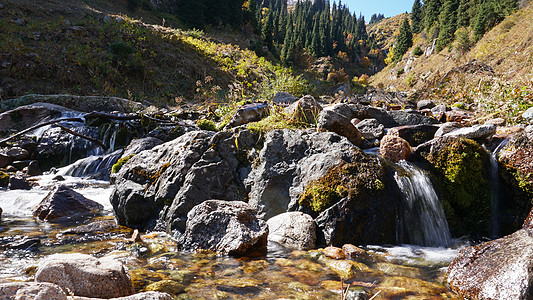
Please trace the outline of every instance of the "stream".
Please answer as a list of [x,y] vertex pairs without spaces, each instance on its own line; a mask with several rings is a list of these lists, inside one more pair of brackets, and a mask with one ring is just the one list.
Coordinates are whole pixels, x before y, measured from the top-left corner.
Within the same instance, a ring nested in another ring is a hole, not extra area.
[[[72,229],[95,221],[114,224],[114,219],[109,197],[112,189],[108,181],[83,178],[68,175],[86,176],[99,171],[97,165],[107,166],[117,159],[91,157],[58,170],[57,174],[32,177],[31,181],[39,185],[30,191],[0,190],[0,205],[4,212],[0,224],[0,280],[31,281],[40,259],[54,253],[77,252],[89,254],[99,257],[111,256],[123,262],[128,268],[136,291],[150,290],[158,281],[166,283],[164,290],[184,299],[340,299],[341,289],[347,290],[346,299],[407,299],[412,298],[451,299],[456,297],[445,285],[443,276],[446,267],[458,253],[459,249],[446,231],[429,236],[407,233],[413,236],[411,240],[430,247],[409,245],[393,246],[365,246],[366,254],[354,261],[357,267],[354,277],[343,281],[331,266],[333,260],[326,257],[316,250],[306,251],[295,251],[270,243],[265,257],[237,258],[209,253],[189,253],[176,251],[177,243],[165,233],[153,232],[142,236],[143,243],[134,243],[129,240],[133,231],[125,227],[114,228],[103,232],[72,234]],[[32,208],[39,203],[58,182],[53,178],[61,173],[65,180],[61,182],[90,199],[104,205],[104,214],[78,224],[56,224],[34,220],[31,214]],[[420,200],[426,196],[417,194],[417,184],[427,184],[421,172],[412,165],[401,165],[406,172],[396,177],[405,192],[406,201]],[[420,225],[430,221],[429,229],[443,225],[442,220],[432,221],[427,219],[439,213],[438,206],[435,212],[421,213],[422,219],[412,219],[418,212],[412,210],[405,221]],[[423,209],[428,205],[420,204],[414,209]]]

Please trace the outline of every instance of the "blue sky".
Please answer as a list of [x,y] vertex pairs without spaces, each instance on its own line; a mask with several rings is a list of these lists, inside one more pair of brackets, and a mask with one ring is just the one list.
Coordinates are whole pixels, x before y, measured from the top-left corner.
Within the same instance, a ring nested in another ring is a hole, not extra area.
[[[347,0],[343,0],[342,3],[346,4],[349,8],[351,12],[355,12],[358,16],[360,12],[364,15],[366,23],[370,20],[371,15],[375,13],[377,14],[380,13],[385,15],[385,17],[389,17],[397,15],[404,12],[410,12],[413,4],[415,0]],[[336,0],[334,1],[337,3],[340,1]],[[333,3],[333,0],[330,1]]]

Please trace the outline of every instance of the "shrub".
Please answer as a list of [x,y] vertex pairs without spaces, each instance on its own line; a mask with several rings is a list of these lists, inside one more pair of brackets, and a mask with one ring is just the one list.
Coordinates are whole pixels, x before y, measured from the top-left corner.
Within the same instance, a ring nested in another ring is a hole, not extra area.
[[420,47],[421,46],[416,46],[413,51],[413,55],[417,56],[417,57],[422,55],[423,53],[423,52]]
[[213,131],[217,131],[217,128],[214,122],[210,120],[206,119],[201,119],[196,122],[196,123],[199,128],[203,130]]

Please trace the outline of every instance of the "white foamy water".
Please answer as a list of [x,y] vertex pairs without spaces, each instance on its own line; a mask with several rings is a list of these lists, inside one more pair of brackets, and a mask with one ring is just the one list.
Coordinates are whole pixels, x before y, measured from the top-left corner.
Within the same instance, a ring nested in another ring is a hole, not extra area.
[[468,245],[466,245],[455,248],[435,247],[424,247],[412,245],[403,245],[399,246],[392,246],[388,247],[384,246],[368,246],[367,248],[371,251],[382,253],[387,253],[386,257],[389,261],[413,266],[426,267],[443,267],[449,265],[457,255],[461,249],[462,249]]

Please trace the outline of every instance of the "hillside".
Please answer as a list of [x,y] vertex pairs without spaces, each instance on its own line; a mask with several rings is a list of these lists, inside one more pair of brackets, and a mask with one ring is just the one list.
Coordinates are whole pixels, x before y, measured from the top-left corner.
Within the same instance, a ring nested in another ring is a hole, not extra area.
[[384,19],[374,24],[370,24],[368,28],[368,33],[371,38],[381,50],[388,50],[394,43],[399,31],[401,24],[403,20],[409,14],[404,13]]
[[[371,78],[371,82],[374,86],[396,91],[408,91],[414,99],[429,99],[438,100],[449,104],[458,103],[477,112],[479,123],[491,117],[500,117],[509,118],[511,122],[520,122],[520,115],[524,110],[533,105],[533,61],[531,57],[533,49],[533,25],[530,21],[533,17],[533,5],[530,3],[511,15],[487,33],[467,52],[461,51],[457,41],[451,46],[436,54],[433,40],[428,39],[425,31],[413,38],[413,45],[400,62],[388,65],[385,69]],[[425,53],[417,57],[412,52],[418,46]]]
[[[166,106],[184,102],[227,101],[229,96],[239,95],[239,101],[243,98],[271,96],[274,90],[284,90],[298,95],[305,91],[305,83],[292,75],[289,70],[275,65],[236,45],[221,42],[200,31],[185,31],[173,28],[181,24],[174,16],[137,7],[132,9],[125,1],[80,0],[66,1],[53,0],[43,1],[38,6],[28,0],[5,0],[0,9],[0,79],[0,100],[19,96],[30,93],[48,94],[109,95]],[[236,34],[235,41],[245,39]]]

